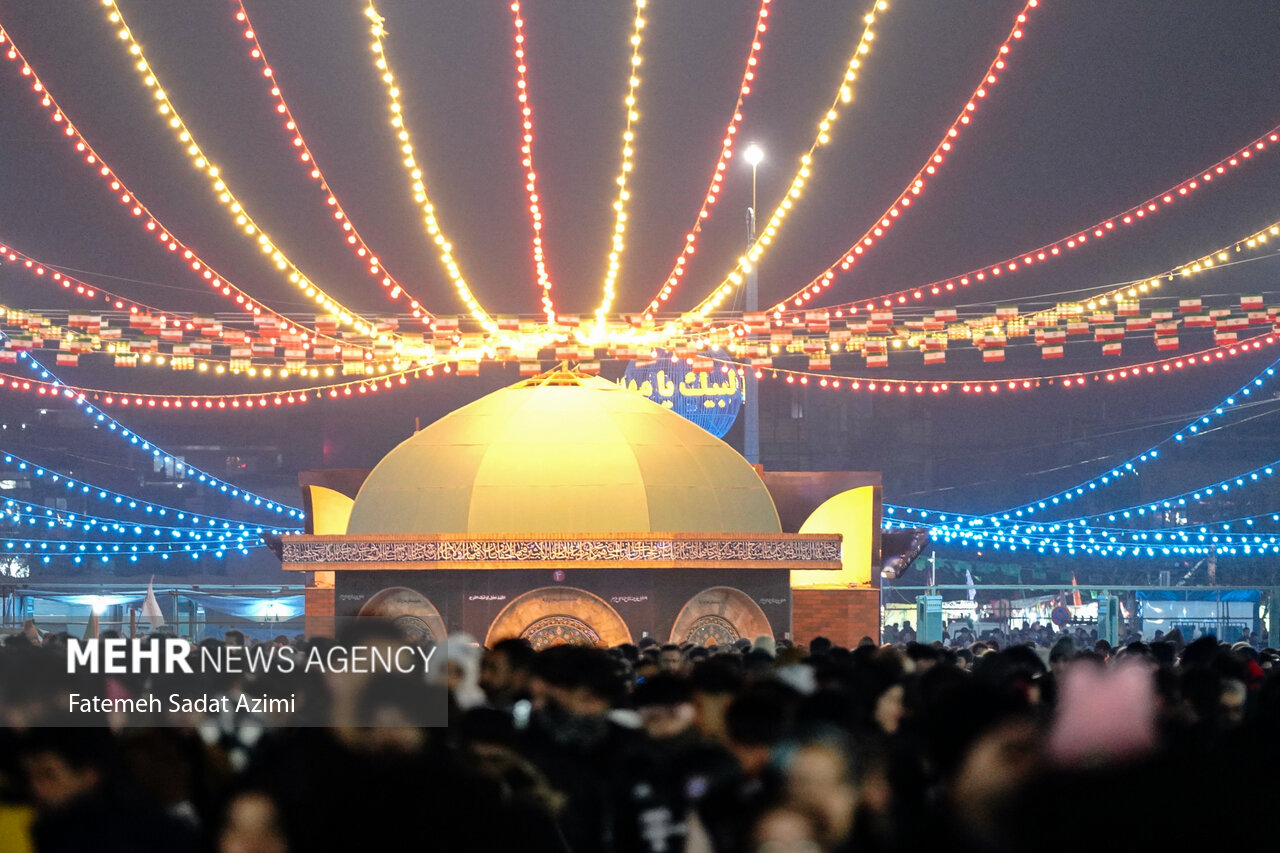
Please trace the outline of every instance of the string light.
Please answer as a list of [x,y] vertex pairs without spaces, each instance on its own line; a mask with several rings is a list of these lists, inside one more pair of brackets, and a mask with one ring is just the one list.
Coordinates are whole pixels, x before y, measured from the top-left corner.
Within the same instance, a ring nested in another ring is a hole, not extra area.
[[263,78],[269,85],[269,91],[275,103],[275,111],[283,120],[282,128],[290,135],[291,145],[299,160],[307,169],[307,175],[324,191],[326,204],[331,210],[331,217],[344,234],[344,241],[360,261],[368,275],[377,278],[391,299],[406,298],[413,316],[426,324],[435,318],[420,301],[408,294],[403,284],[388,272],[360,234],[322,172],[313,152],[305,140],[296,119],[286,101],[274,68],[270,65],[242,0],[233,0],[236,7],[235,20],[243,26],[242,35],[250,43],[249,55],[260,67]]
[[1019,518],[1052,508],[1108,486],[1131,474],[1137,475],[1137,468],[1161,459],[1160,448],[1171,443],[1184,443],[1188,438],[1203,434],[1203,428],[1222,418],[1253,396],[1255,390],[1261,388],[1275,377],[1280,360],[1273,362],[1231,394],[1159,442],[1113,467],[1107,472],[1047,496],[990,514],[989,518]]
[[[222,296],[232,300],[247,314],[271,316],[281,321],[286,329],[301,331],[288,318],[255,299],[221,275],[202,257],[165,227],[109,166],[70,120],[34,70],[13,42],[7,31],[0,24],[0,46],[8,44],[7,50],[0,48],[9,61],[19,63],[21,75],[32,80],[31,88],[40,98],[41,105],[49,115],[52,122],[61,125],[63,134],[100,179],[109,185],[116,198],[169,253],[182,259],[183,264],[202,279],[210,287]],[[316,338],[329,337],[315,334]]]
[[98,531],[105,535],[118,535],[138,537],[164,538],[166,542],[188,539],[196,541],[251,542],[258,540],[266,529],[241,525],[234,528],[229,524],[213,529],[185,526],[165,526],[133,523],[123,520],[61,510],[17,500],[9,499],[4,501],[0,513],[10,518],[15,524],[52,529],[77,529],[84,532]]
[[[205,486],[242,501],[247,505],[271,512],[286,514],[289,518],[300,519],[305,515],[301,509],[277,502],[226,482],[192,464],[187,463],[133,432],[78,394],[73,398],[77,408],[92,421],[105,425],[108,431],[117,434],[131,445],[149,454],[198,486]],[[30,368],[38,372],[41,378],[50,381],[56,388],[64,383],[28,352],[20,352],[20,357],[29,363]]]
[[513,15],[515,68],[516,72],[516,98],[520,108],[521,126],[520,163],[525,172],[525,187],[532,234],[531,243],[537,283],[541,290],[541,302],[547,323],[555,325],[555,309],[552,295],[553,283],[547,267],[542,236],[543,222],[533,151],[535,141],[533,112],[527,80],[528,52],[520,0],[513,0],[509,8]]
[[261,252],[268,257],[275,268],[286,275],[287,279],[310,299],[327,311],[336,313],[342,325],[349,325],[362,334],[373,333],[373,324],[337,300],[308,278],[282,250],[252,216],[224,179],[222,171],[201,148],[162,86],[155,71],[147,60],[144,51],[128,26],[115,0],[100,0],[108,11],[107,16],[121,42],[125,44],[144,86],[151,90],[159,114],[163,117],[194,168],[208,177],[213,196],[243,234],[253,239]]
[[752,89],[758,57],[767,28],[766,22],[772,0],[762,0],[758,12],[742,80],[739,85],[737,100],[723,138],[721,151],[713,171],[711,180],[691,229],[686,235],[684,245],[658,294],[650,301],[649,312],[656,311],[662,302],[668,300],[684,276],[688,259],[695,251],[698,238],[701,233],[703,223],[710,215],[710,209],[719,200],[728,161],[732,158],[739,124],[743,117],[741,110]]
[[[869,300],[860,300],[833,307],[855,310],[860,303],[867,310],[923,299],[927,295],[938,295],[1000,277],[1064,255],[1091,242],[1105,237],[1121,228],[1137,225],[1206,186],[1216,179],[1248,163],[1280,141],[1280,124],[1217,162],[1140,203],[1080,230],[1041,246],[959,275],[884,294]],[[777,304],[775,310],[782,309],[788,300],[795,304],[801,290]],[[812,285],[808,285],[805,292],[812,293]]]
[[221,559],[235,552],[246,557],[251,549],[266,547],[262,543],[252,544],[244,543],[229,549],[220,544],[215,546],[204,543],[196,545],[186,544],[182,545],[150,543],[144,544],[94,540],[81,541],[24,539],[6,539],[5,548],[7,553],[38,556],[46,565],[56,558],[69,558],[76,564],[82,563],[87,558],[95,559],[102,563],[109,563],[113,557],[129,557],[131,562],[137,562],[139,556],[156,556],[166,561],[174,554],[186,554],[196,561],[202,554]]
[[[7,262],[28,270],[38,279],[56,282],[64,289],[88,299],[96,299],[100,298],[113,308],[119,310],[128,310],[131,314],[144,313],[152,313],[162,315],[169,313],[148,304],[136,301],[63,273],[12,247],[0,243],[0,265]],[[173,317],[182,321],[188,321],[192,315],[173,313]]]
[[[1084,314],[1084,310],[1097,311],[1104,308],[1110,300],[1135,300],[1159,290],[1163,282],[1189,277],[1213,269],[1221,269],[1234,255],[1275,248],[1270,238],[1280,237],[1280,221],[1276,221],[1198,257],[1157,273],[1132,281],[1113,286],[1072,303],[1061,303],[1051,308],[1024,311],[1015,306],[994,306],[995,312],[959,327],[954,325],[945,333],[949,340],[955,339],[957,328],[963,338],[972,337],[979,346],[978,331],[1006,334],[1013,338],[1015,326],[1025,335],[1027,328],[1046,329],[1046,323],[1056,326],[1063,318],[1069,321]],[[888,335],[882,339],[896,347],[905,343],[914,350],[922,345],[920,339],[929,335],[915,327],[909,319],[888,328]],[[827,309],[821,309],[824,325],[834,317],[839,320],[845,318],[845,310],[837,305]],[[800,312],[793,312],[785,319],[774,317],[773,325],[784,329],[801,320]],[[1000,312],[1004,308],[1012,308],[1012,320],[1002,321]],[[848,322],[854,322],[856,307],[848,315]],[[1102,325],[1110,325],[1115,320],[1107,320]],[[804,314],[807,323],[811,311]],[[952,309],[953,318],[959,313]],[[1100,327],[1095,323],[1094,332]]]
[[452,372],[450,366],[442,360],[428,365],[418,365],[378,376],[269,392],[222,395],[154,394],[117,391],[18,377],[0,371],[0,389],[31,392],[41,395],[74,399],[80,396],[102,405],[141,408],[158,411],[171,410],[187,410],[236,412],[306,404],[326,399],[342,399],[392,389],[406,385],[409,379],[432,378],[437,367],[445,374]]
[[[186,522],[185,527],[205,526],[213,529],[224,524],[239,525],[242,521],[208,514],[199,514],[154,503],[90,484],[72,477],[51,470],[11,453],[4,453],[0,458],[4,466],[12,470],[29,474],[66,490],[103,502],[123,512],[139,512],[166,518],[171,516],[179,521]],[[300,528],[270,528],[271,533],[300,532]]]
[[387,96],[391,126],[395,128],[404,167],[411,177],[414,199],[421,206],[425,228],[437,250],[439,259],[454,285],[459,297],[473,318],[487,331],[495,335],[498,331],[497,324],[474,296],[454,256],[452,243],[446,238],[435,214],[435,208],[429,197],[423,178],[424,174],[414,155],[414,148],[408,128],[398,86],[384,47],[384,42],[387,32],[384,26],[384,19],[379,13],[371,1],[364,12],[370,23],[370,30],[373,40],[371,46],[377,68]]
[[1097,383],[1114,383],[1123,380],[1162,375],[1174,375],[1181,370],[1223,362],[1228,358],[1247,354],[1278,343],[1278,334],[1259,335],[1234,344],[1214,346],[1185,354],[1137,363],[1121,369],[1110,368],[1076,372],[1027,376],[989,380],[969,379],[931,380],[856,376],[787,368],[775,365],[761,368],[748,368],[731,359],[712,357],[714,362],[732,369],[754,369],[757,379],[780,378],[788,384],[810,385],[827,390],[895,394],[938,394],[956,392],[975,395],[1030,391],[1042,388],[1056,387],[1068,390],[1082,389]]
[[603,284],[603,299],[596,311],[596,327],[602,336],[606,327],[606,316],[611,311],[616,294],[616,283],[625,246],[625,238],[627,227],[627,211],[630,195],[628,184],[633,165],[635,135],[633,129],[640,116],[636,108],[636,93],[640,84],[639,69],[642,63],[640,52],[645,21],[643,14],[648,0],[634,0],[633,30],[630,38],[631,50],[628,72],[628,86],[624,104],[626,118],[622,135],[621,164],[618,175],[615,180],[618,190],[613,206],[614,214],[614,224]]
[[[1106,304],[1108,300],[1120,297],[1137,298],[1161,287],[1162,281],[1172,281],[1216,268],[1230,260],[1232,254],[1260,249],[1267,245],[1270,237],[1280,236],[1280,219],[1260,229],[1191,260],[1168,269],[1162,272],[1098,292],[1079,301],[1092,308]],[[1032,317],[1049,315],[1051,311],[1033,312]]]
[[830,142],[830,134],[843,112],[842,106],[851,103],[854,97],[854,86],[863,57],[869,52],[874,36],[875,13],[885,11],[888,7],[887,0],[876,0],[871,10],[863,18],[865,27],[852,53],[832,104],[819,121],[817,133],[807,152],[800,159],[799,166],[783,199],[775,209],[754,243],[743,256],[738,259],[734,268],[716,288],[695,307],[694,312],[706,317],[716,310],[744,281],[744,275],[754,265],[758,264],[766,248],[773,242],[783,222],[794,205],[801,197],[811,171],[814,151]]
[[1019,13],[1009,34],[1001,44],[978,85],[930,155],[894,201],[881,215],[845,252],[843,257],[832,264],[800,290],[778,303],[775,310],[781,310],[789,300],[796,306],[801,306],[830,285],[835,278],[837,268],[846,272],[899,220],[901,216],[925,190],[929,180],[946,161],[963,129],[970,124],[980,105],[1006,68],[1012,45],[1023,37],[1025,24],[1031,11],[1038,6],[1038,0],[1028,0]]
[[[1274,535],[1228,536],[1187,536],[1167,535],[1160,531],[1129,531],[1120,535],[1098,531],[1060,536],[1043,536],[1014,532],[959,529],[951,526],[941,525],[930,528],[930,536],[937,543],[1002,550],[1012,553],[1023,550],[1046,554],[1073,556],[1080,553],[1096,556],[1117,557],[1194,556],[1213,554],[1220,556],[1258,556],[1280,552],[1280,538]],[[887,528],[911,526],[907,523],[892,521],[885,524]],[[1191,544],[1171,544],[1177,542]]]

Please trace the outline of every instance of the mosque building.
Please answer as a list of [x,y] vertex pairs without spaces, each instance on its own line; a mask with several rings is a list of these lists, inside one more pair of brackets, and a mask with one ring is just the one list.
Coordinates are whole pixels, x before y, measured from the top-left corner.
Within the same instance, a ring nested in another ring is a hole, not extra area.
[[722,645],[761,635],[807,640],[818,633],[848,644],[879,632],[880,488],[878,474],[863,472],[762,472],[724,442],[672,411],[605,379],[561,367],[493,392],[420,430],[389,452],[372,471],[334,470],[302,473],[308,533],[284,537],[280,549],[284,569],[307,572],[306,631],[329,635],[350,618],[375,617],[393,621],[411,637],[440,641],[460,631],[489,642],[523,636],[537,648],[568,641],[610,646],[642,639]]

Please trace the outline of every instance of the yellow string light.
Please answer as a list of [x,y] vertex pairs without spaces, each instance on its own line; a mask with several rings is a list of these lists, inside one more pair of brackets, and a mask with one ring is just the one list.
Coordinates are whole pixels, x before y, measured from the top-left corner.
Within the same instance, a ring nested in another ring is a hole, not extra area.
[[475,298],[453,254],[453,246],[443,233],[423,179],[423,172],[416,159],[401,100],[399,88],[384,47],[384,40],[387,34],[384,24],[384,20],[371,1],[364,12],[370,23],[370,32],[373,38],[371,48],[376,58],[375,63],[388,98],[388,107],[391,117],[390,122],[396,133],[402,155],[402,163],[411,178],[414,199],[421,207],[426,231],[439,253],[438,257],[454,285],[461,300],[469,312],[486,331],[497,334],[497,324]]
[[783,221],[802,196],[805,185],[811,174],[814,151],[830,143],[831,133],[843,112],[842,108],[853,101],[858,72],[874,38],[874,28],[877,13],[888,9],[888,0],[876,0],[871,10],[862,19],[865,26],[851,55],[832,104],[819,121],[816,137],[808,150],[800,159],[799,166],[782,201],[778,204],[755,242],[744,255],[738,258],[734,268],[709,295],[695,307],[694,311],[705,317],[718,308],[745,280],[744,275],[758,264],[765,251],[777,236]]
[[620,170],[615,180],[619,190],[613,205],[615,218],[603,287],[603,301],[595,313],[596,327],[602,335],[606,322],[606,315],[611,311],[616,294],[616,283],[625,246],[628,202],[630,198],[628,179],[633,168],[634,148],[634,124],[640,119],[636,106],[636,93],[640,84],[639,69],[642,63],[640,52],[642,41],[642,32],[646,24],[643,14],[648,0],[635,0],[635,13],[630,41],[631,47],[627,94],[624,100],[626,119],[622,136],[622,157]]
[[221,170],[204,152],[174,106],[146,58],[142,48],[131,32],[115,0],[101,0],[108,11],[108,20],[117,28],[116,33],[134,59],[134,67],[158,104],[157,109],[182,144],[191,164],[210,178],[213,195],[228,212],[245,235],[254,238],[261,252],[269,257],[276,269],[287,274],[288,280],[324,310],[337,315],[341,324],[351,327],[362,334],[373,332],[372,323],[331,296],[306,276],[281,250],[252,217],[221,176]]

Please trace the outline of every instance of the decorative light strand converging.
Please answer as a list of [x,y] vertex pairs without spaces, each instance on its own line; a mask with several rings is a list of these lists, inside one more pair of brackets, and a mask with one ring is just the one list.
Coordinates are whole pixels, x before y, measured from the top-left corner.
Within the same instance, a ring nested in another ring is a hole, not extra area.
[[308,175],[324,191],[326,205],[330,208],[333,221],[338,224],[344,235],[344,241],[362,263],[367,273],[377,279],[392,299],[406,298],[413,316],[426,324],[435,318],[418,300],[407,293],[403,284],[387,271],[378,257],[367,244],[356,228],[322,172],[313,152],[306,142],[296,120],[283,95],[278,78],[270,65],[242,0],[233,0],[236,7],[235,20],[243,26],[242,34],[251,46],[248,55],[261,66],[261,73],[269,84],[269,91],[275,103],[276,112],[284,119],[283,128],[291,138],[291,143],[301,163],[308,168]]
[[268,256],[273,266],[287,275],[287,280],[325,310],[336,313],[341,324],[352,327],[361,334],[373,334],[374,324],[340,302],[307,277],[253,218],[222,177],[222,171],[204,152],[181,117],[146,58],[140,44],[134,37],[115,0],[100,0],[108,12],[108,20],[115,27],[118,38],[125,43],[144,86],[152,91],[159,112],[182,145],[191,165],[210,179],[210,187],[214,197],[243,233],[254,240],[262,254]]
[[[198,486],[206,486],[254,507],[281,514],[287,514],[289,518],[298,519],[304,514],[301,509],[280,503],[236,486],[176,457],[133,432],[91,403],[80,393],[74,399],[75,406],[91,420],[105,425],[108,430],[115,433],[135,447],[146,452]],[[30,353],[23,351],[20,355],[40,377],[58,386],[65,384]]]
[[548,325],[555,325],[555,308],[552,294],[553,282],[547,268],[542,234],[544,223],[541,208],[533,151],[535,141],[533,112],[527,79],[528,57],[527,41],[524,30],[525,22],[519,0],[514,0],[509,7],[513,15],[515,68],[516,72],[516,98],[520,108],[521,124],[520,165],[524,169],[526,182],[525,186],[532,233],[531,245],[537,283],[541,291],[541,303]]
[[967,379],[933,380],[835,375],[830,373],[779,367],[746,367],[733,360],[721,358],[711,359],[728,369],[753,369],[757,378],[781,378],[788,384],[812,385],[829,390],[864,391],[887,394],[942,394],[956,391],[976,395],[1031,391],[1045,386],[1058,387],[1069,390],[1082,389],[1093,383],[1111,383],[1148,376],[1175,375],[1176,371],[1223,362],[1228,358],[1249,354],[1280,342],[1280,334],[1263,334],[1232,344],[1215,346],[1181,355],[1168,357],[1135,364],[1122,368],[1110,368],[1068,373],[1016,377],[993,380]]
[[874,38],[874,27],[877,12],[888,9],[887,0],[876,0],[871,11],[863,17],[864,29],[851,55],[832,104],[818,123],[817,135],[807,151],[800,159],[799,166],[783,199],[775,209],[754,243],[737,261],[735,266],[716,288],[695,307],[694,311],[705,317],[717,309],[745,280],[744,276],[752,266],[758,264],[765,251],[777,236],[783,222],[794,205],[801,197],[807,181],[811,174],[814,151],[830,142],[830,134],[842,113],[842,106],[851,103],[854,97],[854,86],[863,57],[870,51],[870,45]]
[[371,1],[364,11],[370,22],[371,49],[375,56],[375,64],[387,95],[391,126],[395,129],[402,157],[402,163],[411,178],[414,199],[421,207],[426,231],[438,251],[438,256],[464,305],[472,316],[484,329],[492,334],[498,331],[498,325],[476,299],[454,256],[452,243],[445,236],[437,218],[423,178],[424,174],[414,155],[414,149],[405,119],[398,85],[385,50],[384,42],[387,32],[384,26],[384,19]]
[[[988,265],[961,274],[914,287],[893,291],[868,300],[859,300],[832,307],[855,311],[860,303],[868,310],[922,299],[927,295],[939,295],[1015,272],[1026,267],[1056,258],[1115,232],[1118,227],[1136,225],[1206,186],[1214,180],[1252,161],[1258,155],[1273,148],[1280,139],[1280,124],[1217,162],[1138,204],[1051,242]],[[795,303],[796,293],[787,298]],[[813,287],[808,285],[807,293],[813,294]],[[776,307],[782,309],[785,300]]]
[[245,312],[255,316],[264,315],[276,318],[287,331],[303,332],[305,336],[327,337],[299,327],[289,318],[257,300],[221,275],[189,246],[166,228],[102,158],[66,115],[32,67],[13,42],[8,32],[0,24],[0,46],[9,44],[2,54],[10,61],[20,63],[20,74],[32,80],[31,88],[39,97],[52,122],[62,126],[62,133],[83,158],[84,163],[93,168],[100,179],[107,183],[116,198],[168,252],[180,257],[185,265],[221,296],[232,300]]
[[1039,0],[1028,0],[1018,15],[1013,28],[998,48],[996,58],[991,62],[978,85],[954,121],[943,135],[942,139],[904,189],[873,225],[847,249],[843,257],[832,264],[805,287],[778,303],[779,310],[790,300],[797,308],[830,285],[836,275],[836,268],[846,272],[898,221],[900,217],[925,190],[928,178],[934,176],[951,151],[963,128],[969,125],[979,105],[999,79],[999,73],[1005,70],[1012,44],[1022,38],[1029,13],[1038,6]]
[[613,205],[615,217],[603,286],[603,300],[595,313],[597,329],[603,332],[606,324],[606,316],[611,312],[616,293],[616,284],[624,251],[627,226],[627,209],[630,196],[628,181],[633,165],[635,135],[633,129],[635,123],[639,120],[636,93],[640,84],[639,69],[642,62],[640,51],[645,24],[644,13],[648,0],[634,0],[635,11],[630,42],[632,50],[629,62],[627,95],[624,99],[626,119],[622,136],[622,157],[619,173],[615,181],[619,190]]
[[772,0],[761,0],[742,80],[738,90],[738,97],[723,139],[721,151],[713,172],[711,181],[690,231],[686,235],[684,245],[662,287],[649,304],[648,311],[656,311],[661,303],[668,300],[686,272],[688,259],[694,254],[703,223],[710,215],[710,210],[719,199],[728,162],[732,158],[739,124],[743,120],[742,108],[746,98],[750,95],[763,39],[768,27],[766,21],[768,17]]
[[[30,474],[41,480],[98,500],[125,512],[139,512],[166,518],[171,516],[188,527],[206,526],[212,529],[228,524],[234,526],[243,524],[242,520],[206,514],[199,514],[154,503],[90,484],[44,467],[11,453],[4,453],[0,460],[5,468]],[[299,528],[270,528],[272,533],[296,532]]]

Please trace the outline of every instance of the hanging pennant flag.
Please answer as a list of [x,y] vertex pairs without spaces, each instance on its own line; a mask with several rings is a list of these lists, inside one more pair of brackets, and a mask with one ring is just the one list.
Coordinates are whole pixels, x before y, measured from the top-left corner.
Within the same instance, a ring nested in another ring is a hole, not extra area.
[[946,351],[942,349],[933,349],[925,351],[923,355],[925,364],[929,365],[944,364],[946,360]]
[[471,377],[478,376],[479,370],[479,363],[476,361],[457,361],[456,374],[459,376],[466,376]]
[[156,631],[165,625],[163,614],[154,592],[153,585],[154,577],[149,581],[145,598],[141,608],[142,613],[149,623],[152,631]]
[[1059,344],[1054,345],[1046,345],[1041,348],[1042,359],[1061,358],[1064,356],[1064,347]]
[[983,350],[983,362],[990,362],[1005,361],[1005,350],[1002,348],[988,348]]
[[541,367],[540,362],[534,361],[521,361],[519,367],[519,374],[525,377],[534,376],[541,372]]
[[1198,298],[1188,298],[1179,300],[1179,310],[1183,313],[1190,313],[1199,312],[1202,307],[1202,299]]
[[1237,332],[1233,330],[1223,330],[1219,329],[1214,331],[1214,340],[1216,345],[1221,346],[1237,343],[1238,337]]
[[828,357],[811,357],[809,360],[809,368],[812,370],[830,370],[831,366],[831,359]]
[[933,312],[934,319],[947,322],[955,322],[958,318],[958,313],[956,308],[937,308]]
[[868,351],[866,355],[866,363],[868,367],[883,367],[887,366],[888,360],[887,352],[872,352]]
[[1175,350],[1179,348],[1179,338],[1175,335],[1169,336],[1157,336],[1155,340],[1157,349],[1161,351]]
[[1120,356],[1122,353],[1122,342],[1105,342],[1102,347],[1102,354],[1109,356]]

